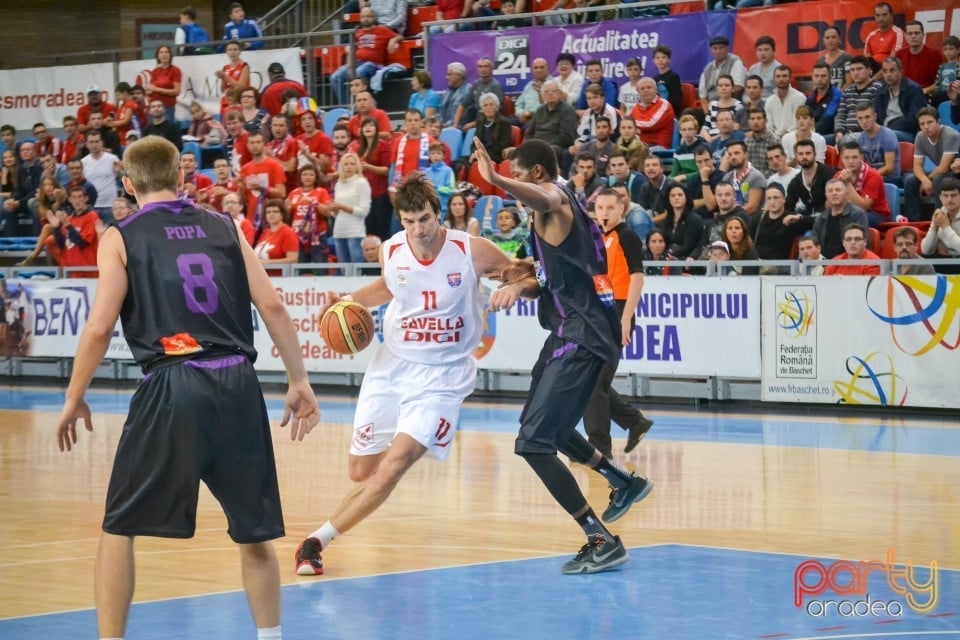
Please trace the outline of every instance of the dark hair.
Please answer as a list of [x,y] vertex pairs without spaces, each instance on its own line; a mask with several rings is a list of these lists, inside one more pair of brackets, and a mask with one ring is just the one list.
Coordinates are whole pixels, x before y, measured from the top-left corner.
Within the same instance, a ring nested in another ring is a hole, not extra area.
[[697,144],[693,149],[693,153],[694,157],[705,154],[712,155],[711,149],[704,144]]
[[572,54],[568,53],[560,53],[556,59],[555,64],[560,64],[558,63],[562,61],[566,61],[575,67],[576,63],[575,57]]
[[917,114],[918,122],[921,116],[930,116],[934,117],[937,122],[940,122],[940,117],[939,113],[937,109],[933,107],[928,106],[920,109]]
[[192,21],[196,21],[196,15],[197,17],[196,10],[191,6],[186,6],[179,11],[180,15],[185,15]]
[[919,237],[917,231],[914,227],[907,225],[903,225],[905,226],[897,227],[893,237],[895,242],[897,238],[904,237],[909,237],[916,243]]
[[271,198],[264,201],[263,208],[264,216],[268,208],[277,208],[280,210],[283,222],[289,224],[289,212],[283,199],[277,198]]
[[924,33],[925,29],[923,23],[917,20],[911,20],[904,25],[904,29],[907,27],[912,25],[919,26],[921,30],[921,33]]
[[557,178],[558,170],[556,154],[551,145],[544,141],[535,139],[525,141],[513,151],[511,158],[521,168],[531,170],[536,166],[540,165],[547,180],[552,181]]
[[395,208],[398,220],[402,212],[416,212],[429,208],[439,217],[441,208],[439,197],[435,188],[423,174],[412,171],[402,182],[397,190],[395,198]]
[[769,45],[775,52],[776,48],[775,40],[769,36],[760,36],[755,42],[755,48],[756,48],[762,45]]
[[867,231],[863,226],[858,223],[851,223],[844,226],[842,230],[842,236],[845,236],[848,231],[853,230],[860,230],[866,240],[867,236]]
[[778,71],[785,71],[792,76],[792,70],[788,65],[782,64],[775,68],[775,72]]
[[955,48],[960,49],[960,38],[951,35],[945,38],[942,43],[942,46],[947,46],[949,45]]
[[857,103],[856,108],[856,112],[864,111],[871,110],[877,111],[873,103],[868,101],[862,101]]
[[862,55],[858,55],[851,58],[848,64],[851,66],[857,64],[864,66],[868,69],[872,69],[871,59],[869,57]]
[[946,176],[941,180],[938,194],[947,191],[960,191],[960,180],[954,177],[950,176]]
[[[358,140],[358,156],[365,160],[370,160],[378,149],[380,141],[379,136],[379,127],[377,121],[371,117],[364,117],[360,124]],[[374,135],[372,144],[368,143],[367,139],[362,133],[363,128],[368,124],[373,124],[376,130]]]
[[745,81],[745,84],[751,80],[754,80],[758,82],[761,88],[764,86],[764,82],[762,77],[761,76],[756,74],[752,74],[747,77]]
[[855,151],[858,153],[862,153],[861,147],[857,141],[853,140],[849,140],[842,143],[839,150],[841,155],[844,151],[851,150]]
[[806,235],[801,236],[798,240],[798,244],[804,241],[811,241],[817,248],[821,247],[821,243],[819,239],[811,233]]
[[748,153],[748,148],[744,140],[729,140],[725,146],[727,150],[728,150],[735,146],[739,146],[743,148],[744,153]]
[[826,69],[829,73],[830,68],[830,64],[829,66],[826,62],[817,62],[817,63],[813,65],[812,69]]
[[795,151],[802,146],[808,146],[816,152],[816,146],[812,139],[806,139],[802,140],[799,140],[795,143],[794,148]]
[[605,116],[600,116],[596,118],[595,117],[594,126],[595,126],[601,122],[605,122],[612,127],[612,124],[609,118]]
[[752,107],[747,110],[748,115],[758,114],[762,115],[766,120],[766,114],[765,109],[756,107]]
[[[785,196],[786,192],[782,184],[776,182],[772,182],[767,185],[765,190],[773,189],[778,191],[781,195]],[[772,144],[770,148],[771,149],[773,148]]]
[[784,147],[781,143],[778,142],[768,145],[766,149],[767,152],[772,151],[778,151],[785,155],[786,155]]
[[129,94],[131,91],[131,86],[128,82],[121,81],[115,86],[115,91],[119,93],[125,93]]
[[589,161],[595,165],[596,165],[596,158],[591,152],[587,151],[581,151],[575,156],[574,161],[576,165],[581,161]]
[[584,64],[585,69],[590,67],[593,66],[598,66],[602,68],[603,66],[601,61],[597,59],[592,59],[588,61]]
[[672,51],[670,47],[666,45],[660,44],[654,48],[654,54],[661,53],[665,55],[669,58],[672,58]]

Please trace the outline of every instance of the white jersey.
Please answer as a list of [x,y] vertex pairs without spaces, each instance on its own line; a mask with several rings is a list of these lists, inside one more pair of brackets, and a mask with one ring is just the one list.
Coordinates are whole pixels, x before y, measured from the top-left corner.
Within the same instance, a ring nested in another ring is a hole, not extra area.
[[384,346],[397,356],[408,361],[426,364],[444,364],[471,357],[480,342],[482,331],[480,322],[481,306],[478,278],[472,260],[469,233],[456,230],[446,230],[445,241],[437,257],[429,263],[423,263],[415,257],[407,241],[405,231],[400,231],[385,243],[383,249],[384,261],[383,276],[393,297],[387,308],[383,321]]

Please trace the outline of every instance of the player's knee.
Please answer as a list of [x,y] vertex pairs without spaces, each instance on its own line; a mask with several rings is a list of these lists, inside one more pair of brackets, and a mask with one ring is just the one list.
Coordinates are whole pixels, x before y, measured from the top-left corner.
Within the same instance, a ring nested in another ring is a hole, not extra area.
[[351,456],[348,466],[348,475],[351,481],[359,483],[368,480],[377,470],[379,456]]
[[412,464],[413,461],[404,456],[383,458],[375,474],[371,477],[370,482],[375,489],[390,491],[394,488]]

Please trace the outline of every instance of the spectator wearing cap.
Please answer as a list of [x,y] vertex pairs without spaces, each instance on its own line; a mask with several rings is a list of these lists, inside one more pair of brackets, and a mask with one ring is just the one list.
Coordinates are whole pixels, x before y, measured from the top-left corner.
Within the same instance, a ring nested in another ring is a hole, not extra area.
[[103,95],[98,85],[92,83],[87,89],[87,100],[86,104],[79,106],[77,114],[77,121],[81,132],[85,132],[88,128],[89,116],[91,112],[98,112],[102,114],[105,119],[114,115],[116,111],[116,107],[103,99]]
[[261,91],[260,98],[260,106],[265,109],[272,116],[279,114],[285,105],[284,94],[288,91],[294,91],[298,97],[308,97],[308,93],[304,85],[299,82],[286,78],[283,65],[278,62],[274,62],[269,65],[267,70],[269,82]]
[[[224,41],[242,40],[258,38],[262,38],[263,34],[257,22],[251,19],[246,19],[244,9],[241,3],[237,2],[233,2],[230,6],[230,16],[231,20],[224,25]],[[252,40],[250,41],[242,42],[242,48],[254,50],[263,48],[264,44],[263,40]]]
[[717,79],[722,75],[728,74],[734,79],[734,95],[739,98],[743,91],[747,73],[746,68],[739,57],[729,52],[729,39],[724,36],[718,36],[710,39],[711,54],[714,60],[706,66],[700,77],[699,84],[699,96],[704,114],[708,111],[710,101],[718,98],[716,87]]
[[[728,244],[722,240],[716,240],[709,245],[707,251],[707,257],[710,263],[716,263],[725,262],[730,260],[730,252]],[[715,275],[722,275],[727,274],[738,275],[737,272],[729,269],[722,270],[718,267]]]
[[377,23],[377,16],[372,8],[368,6],[360,10],[360,25],[354,33],[354,55],[356,67],[352,75],[349,63],[338,68],[330,77],[335,96],[340,104],[349,104],[348,81],[350,76],[354,75],[368,79],[387,64],[389,54],[397,50],[402,39],[401,35],[387,27]]
[[552,78],[558,85],[562,94],[563,99],[569,103],[573,107],[579,98],[583,89],[584,81],[584,77],[575,70],[576,61],[573,55],[569,53],[562,53],[557,56],[555,64],[556,66],[557,75]]
[[306,107],[307,99],[300,99],[297,117],[301,133],[296,136],[296,141],[298,148],[298,163],[300,168],[306,164],[312,164],[317,167],[320,176],[324,176],[328,173],[328,169],[334,150],[332,141],[318,125],[318,121],[314,111]]

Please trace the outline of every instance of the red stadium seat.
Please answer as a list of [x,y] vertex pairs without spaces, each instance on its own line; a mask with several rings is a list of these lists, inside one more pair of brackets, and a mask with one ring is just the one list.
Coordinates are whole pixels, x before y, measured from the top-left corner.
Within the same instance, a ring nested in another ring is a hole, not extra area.
[[523,141],[523,132],[522,128],[516,125],[512,125],[511,130],[511,143],[513,147],[518,147]]
[[837,151],[835,147],[831,145],[826,146],[825,161],[825,165],[829,167],[838,168],[839,166],[839,156]]
[[506,118],[511,118],[515,113],[514,99],[510,96],[505,96],[503,104],[500,110]]
[[910,142],[902,141],[899,143],[901,156],[901,172],[904,174],[912,174],[913,170],[914,154],[914,144]]
[[423,23],[431,21],[437,20],[438,9],[434,4],[430,6],[412,7],[408,8],[407,15],[407,21],[405,35],[409,37],[413,37],[420,36],[424,29]]
[[495,195],[496,189],[481,177],[478,167],[476,163],[472,163],[470,166],[467,177],[467,181],[477,187],[483,195]]
[[[684,109],[692,107],[696,108],[700,108],[698,89],[693,83],[681,83],[682,101],[682,108]],[[675,115],[679,117],[680,113]]]
[[882,238],[879,230],[872,227],[868,229],[868,249],[878,254],[882,249]]

